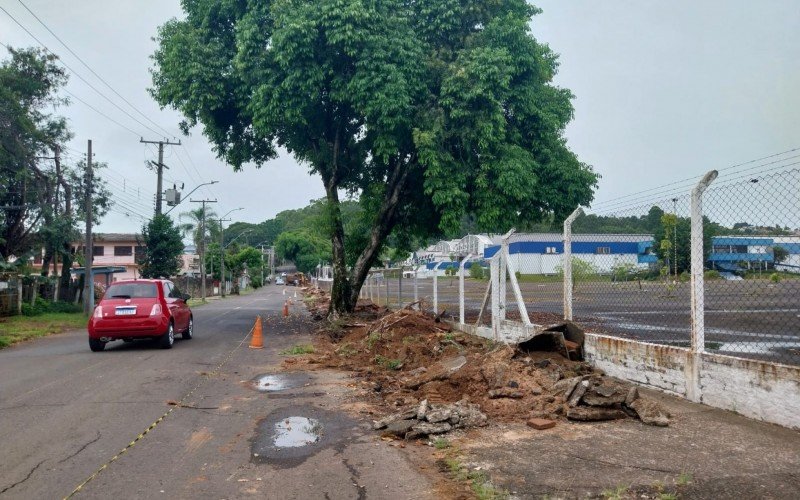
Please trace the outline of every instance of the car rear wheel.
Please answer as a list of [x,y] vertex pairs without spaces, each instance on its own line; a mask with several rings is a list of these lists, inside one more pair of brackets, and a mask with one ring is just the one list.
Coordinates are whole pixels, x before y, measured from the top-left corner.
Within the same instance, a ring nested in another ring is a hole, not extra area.
[[98,352],[103,351],[106,343],[100,340],[89,338],[89,343],[91,351],[96,352]]
[[182,337],[184,340],[188,340],[193,338],[193,317],[190,316],[187,328],[182,334]]
[[161,336],[160,340],[159,345],[162,349],[169,349],[173,347],[174,341],[174,326],[172,321],[170,321],[167,332]]

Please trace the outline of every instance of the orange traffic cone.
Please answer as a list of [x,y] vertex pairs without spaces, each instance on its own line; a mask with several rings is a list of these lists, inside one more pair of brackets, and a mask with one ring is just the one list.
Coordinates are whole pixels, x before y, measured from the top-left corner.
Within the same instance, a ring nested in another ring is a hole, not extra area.
[[285,301],[283,309],[283,317],[288,317],[289,314],[288,301],[289,300]]
[[263,348],[263,342],[262,321],[260,316],[257,316],[255,324],[253,329],[253,333],[251,341],[249,347],[255,349],[259,349]]

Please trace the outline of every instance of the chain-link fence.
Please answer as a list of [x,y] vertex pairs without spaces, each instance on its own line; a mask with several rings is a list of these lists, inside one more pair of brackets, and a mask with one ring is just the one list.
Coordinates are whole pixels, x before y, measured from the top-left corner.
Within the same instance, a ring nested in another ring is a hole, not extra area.
[[[450,319],[472,325],[491,326],[493,319],[545,325],[571,318],[588,331],[650,343],[690,348],[697,353],[707,352],[800,365],[800,169],[789,169],[762,175],[719,177],[711,173],[689,193],[642,197],[633,196],[606,203],[604,209],[583,214],[578,210],[564,225],[564,233],[514,233],[501,244],[488,245],[482,255],[462,255],[420,266],[372,271],[360,296],[382,305],[399,308],[420,300],[425,308]],[[498,266],[492,275],[497,276],[496,297],[489,287],[491,266]]]
[[[571,289],[574,320],[597,332],[654,343],[689,347],[691,340],[691,294],[689,264],[690,252],[689,236],[691,225],[689,214],[689,195],[684,195],[631,206],[621,203],[604,211],[577,216],[572,228],[571,248],[572,284]],[[563,262],[559,270],[563,279]]]
[[800,229],[800,169],[788,169],[770,174],[718,179],[704,195],[703,206],[705,237],[704,260],[707,266],[704,298],[705,314],[704,318],[706,350],[737,356],[800,364]]

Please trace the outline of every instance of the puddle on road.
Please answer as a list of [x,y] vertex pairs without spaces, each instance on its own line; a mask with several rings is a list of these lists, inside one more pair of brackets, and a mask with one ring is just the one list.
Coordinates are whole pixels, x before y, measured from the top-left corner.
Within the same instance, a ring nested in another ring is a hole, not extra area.
[[256,463],[267,463],[280,468],[293,467],[321,451],[344,441],[352,439],[354,435],[360,432],[356,423],[344,413],[327,410],[311,404],[304,404],[276,408],[273,412],[258,422],[251,440],[251,460]]
[[277,392],[293,388],[302,386],[310,380],[310,376],[297,374],[264,374],[256,377],[249,382],[250,387],[260,392]]
[[280,391],[290,386],[289,383],[281,377],[276,375],[264,375],[255,379],[254,383],[255,389],[261,392],[265,392]]
[[275,424],[275,432],[273,436],[274,445],[278,448],[294,448],[311,445],[318,442],[322,436],[323,426],[318,420],[297,416],[291,416]]

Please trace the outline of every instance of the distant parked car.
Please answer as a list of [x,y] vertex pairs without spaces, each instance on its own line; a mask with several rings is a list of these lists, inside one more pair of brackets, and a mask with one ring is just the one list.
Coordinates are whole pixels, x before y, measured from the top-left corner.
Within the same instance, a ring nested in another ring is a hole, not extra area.
[[275,281],[275,284],[278,285],[285,285],[285,281],[283,277],[277,277]]
[[175,333],[180,331],[183,339],[191,339],[193,335],[193,314],[187,303],[188,295],[180,293],[170,280],[130,280],[112,283],[95,309],[88,323],[89,344],[92,351],[102,351],[108,342],[118,340],[130,342],[136,339],[147,338],[157,339],[161,348],[169,349],[173,346]]

